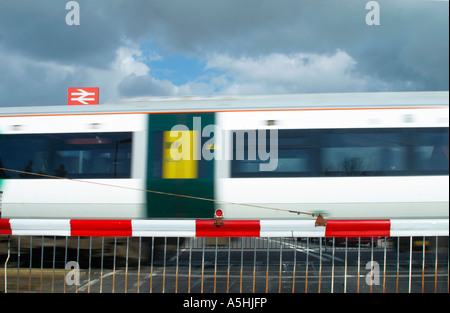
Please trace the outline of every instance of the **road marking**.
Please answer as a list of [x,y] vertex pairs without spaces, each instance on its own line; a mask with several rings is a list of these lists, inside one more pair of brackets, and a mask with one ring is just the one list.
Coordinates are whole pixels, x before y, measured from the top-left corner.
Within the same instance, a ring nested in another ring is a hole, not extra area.
[[110,276],[123,272],[123,270],[118,270],[116,271],[110,272],[106,274],[105,274],[100,278],[96,279],[93,280],[83,285],[78,288],[78,291],[84,291],[90,286],[92,286],[98,282],[102,279],[102,280]]

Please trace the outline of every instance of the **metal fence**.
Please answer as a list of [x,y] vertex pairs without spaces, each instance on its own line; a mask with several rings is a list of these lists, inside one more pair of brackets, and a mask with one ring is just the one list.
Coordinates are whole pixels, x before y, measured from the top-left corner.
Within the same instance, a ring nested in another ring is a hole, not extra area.
[[449,293],[449,267],[448,236],[363,237],[233,237],[148,237],[134,236],[118,237],[96,236],[46,236],[5,234],[0,236],[0,292],[15,293],[20,292],[69,293],[396,293]]

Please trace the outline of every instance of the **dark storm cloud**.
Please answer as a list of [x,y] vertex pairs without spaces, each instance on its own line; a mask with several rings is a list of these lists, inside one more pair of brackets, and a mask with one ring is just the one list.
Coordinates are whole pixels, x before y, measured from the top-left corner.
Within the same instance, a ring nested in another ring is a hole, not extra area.
[[381,9],[381,25],[377,27],[368,27],[362,28],[364,35],[360,41],[354,41],[347,49],[358,62],[360,71],[372,75],[389,82],[393,90],[448,90],[449,78],[449,64],[448,59],[449,53],[448,2],[416,1],[379,1]]
[[[0,105],[17,104],[55,104],[65,101],[64,91],[69,85],[92,84],[103,88],[102,95],[114,101],[123,96],[152,95],[171,95],[183,92],[261,92],[280,92],[410,90],[448,90],[449,64],[448,2],[439,2],[415,0],[379,0],[381,26],[368,26],[365,21],[366,13],[366,0],[165,0],[118,0],[98,1],[78,0],[81,12],[80,26],[68,26],[65,22],[67,1],[43,0],[0,0]],[[201,60],[207,67],[209,77],[189,82],[182,86],[175,86],[173,82],[152,76],[152,60],[148,56],[154,53],[163,58],[167,55],[180,55]],[[280,71],[288,71],[290,62],[295,64],[289,77],[275,72],[278,65],[280,61]],[[58,90],[52,97],[43,90]],[[24,94],[23,90],[33,90],[33,96]],[[324,82],[320,87],[306,82]],[[271,70],[259,71],[262,65],[267,66]],[[144,51],[146,44],[154,51]],[[305,82],[300,88],[296,81]],[[117,53],[126,50],[128,54]]]
[[[103,15],[98,1],[80,1],[82,23],[78,27],[68,26],[65,21],[66,14],[70,11],[65,9],[66,1],[42,0],[37,1],[21,0],[1,0],[0,5],[0,43],[8,52],[29,57],[37,60],[59,62],[66,64],[73,64],[105,67],[114,56],[115,50],[120,41],[120,31],[115,28],[112,21],[110,21],[107,15]],[[93,7],[93,2],[98,3]]]
[[355,33],[360,33],[360,28],[365,25],[365,2],[357,0],[349,1],[313,1],[283,0],[279,1],[267,0],[192,0],[146,1],[133,1],[133,7],[116,5],[113,11],[128,36],[134,39],[150,36],[157,46],[169,52],[202,54],[206,51],[222,52],[231,55],[256,54],[275,52],[296,52],[300,48],[304,52],[325,52],[334,51],[348,41],[355,41]]

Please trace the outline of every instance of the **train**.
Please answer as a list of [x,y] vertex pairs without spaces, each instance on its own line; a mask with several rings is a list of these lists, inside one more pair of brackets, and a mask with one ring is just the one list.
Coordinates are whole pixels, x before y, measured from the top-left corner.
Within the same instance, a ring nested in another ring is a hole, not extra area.
[[1,218],[134,219],[195,219],[212,218],[219,208],[225,219],[313,219],[320,215],[328,219],[449,218],[449,91],[431,92],[379,92],[267,95],[162,97],[126,99],[114,104],[63,106],[0,107],[0,164]]

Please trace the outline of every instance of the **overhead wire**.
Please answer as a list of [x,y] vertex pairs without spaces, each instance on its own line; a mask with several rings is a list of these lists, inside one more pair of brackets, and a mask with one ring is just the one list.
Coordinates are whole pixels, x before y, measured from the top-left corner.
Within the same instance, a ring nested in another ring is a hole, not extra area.
[[119,188],[150,193],[171,196],[212,202],[224,204],[243,206],[269,210],[280,211],[298,214],[309,215],[313,217],[317,217],[322,216],[318,213],[304,212],[300,211],[278,208],[246,203],[232,202],[221,200],[200,197],[180,194],[166,192],[147,189],[138,188],[118,185],[112,184],[89,180],[76,179],[45,174],[11,169],[0,167],[0,170],[22,174],[26,175],[30,175],[48,178],[57,179],[67,180],[82,183],[86,183],[110,187]]

